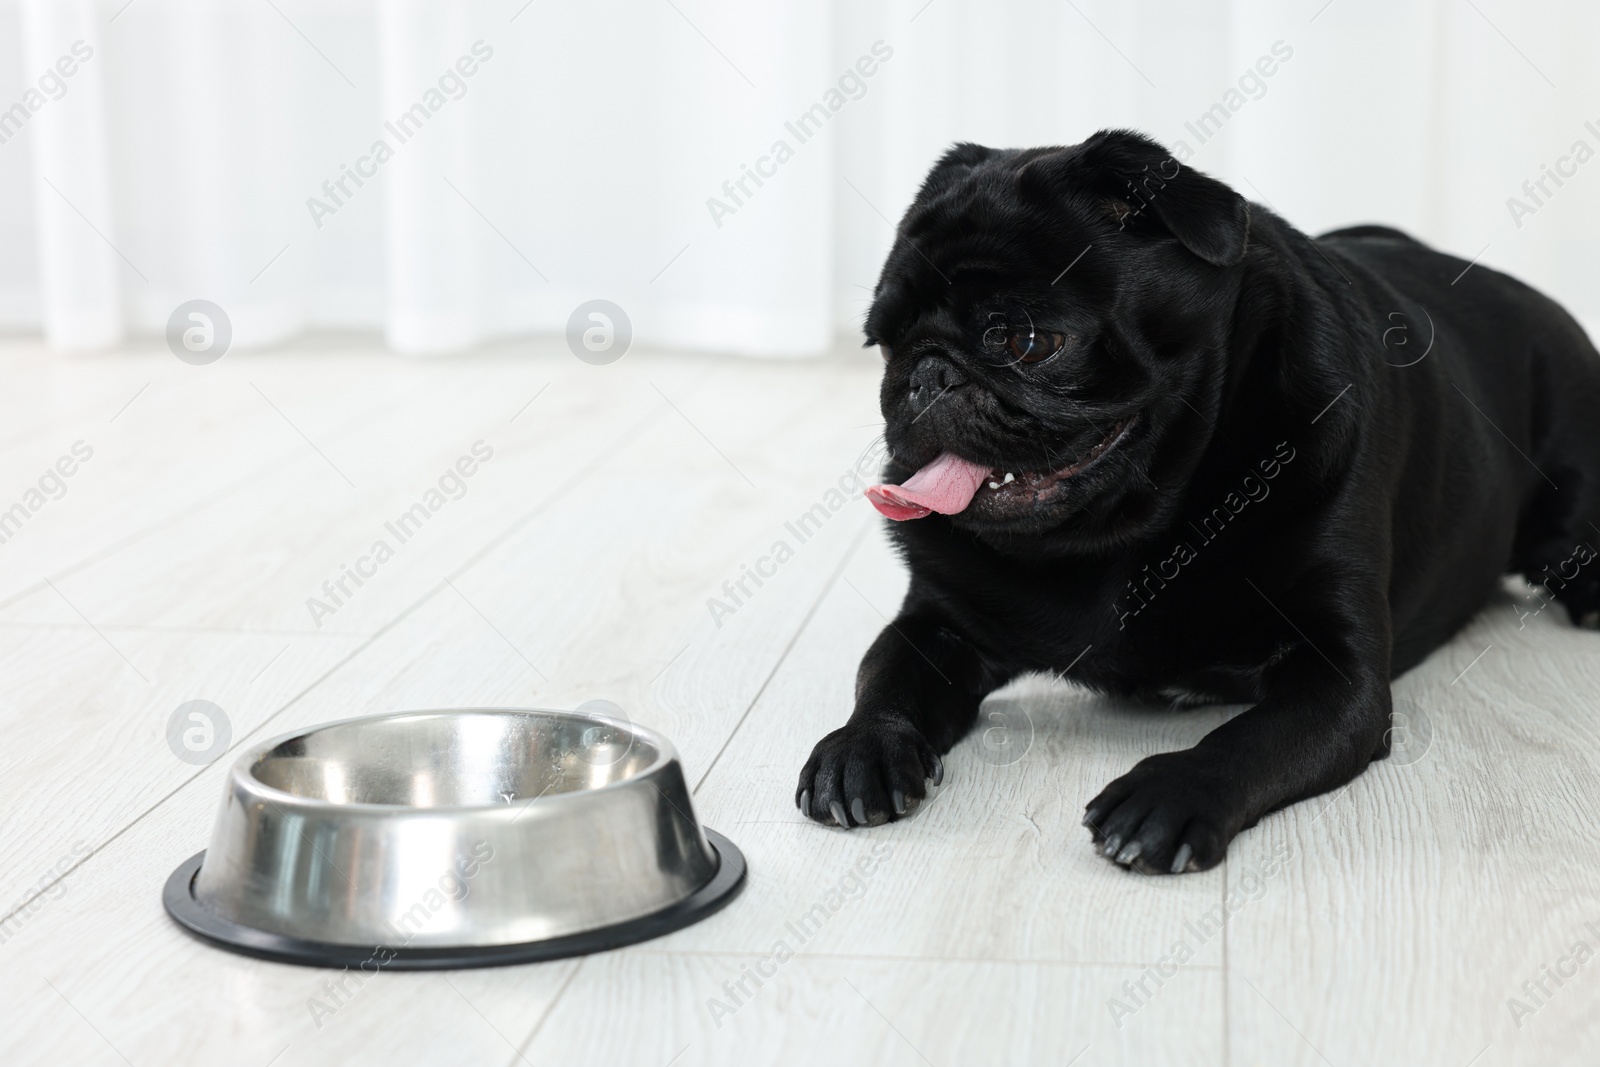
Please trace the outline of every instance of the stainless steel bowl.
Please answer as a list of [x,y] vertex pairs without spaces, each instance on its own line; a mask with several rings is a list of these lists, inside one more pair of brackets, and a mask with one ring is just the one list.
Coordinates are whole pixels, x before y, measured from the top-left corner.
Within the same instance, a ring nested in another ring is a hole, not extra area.
[[247,751],[232,767],[208,849],[173,871],[164,897],[169,913],[187,929],[227,948],[291,962],[397,968],[469,966],[545,959],[614,947],[677,929],[722,908],[743,885],[744,859],[728,840],[698,825],[677,753],[661,735],[613,718],[564,710],[465,709],[409,712],[346,720],[283,736]]

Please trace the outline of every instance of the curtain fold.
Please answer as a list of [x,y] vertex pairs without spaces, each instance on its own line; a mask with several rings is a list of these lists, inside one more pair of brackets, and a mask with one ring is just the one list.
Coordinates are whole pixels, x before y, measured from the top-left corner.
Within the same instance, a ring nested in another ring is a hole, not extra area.
[[[20,9],[22,51],[20,67],[35,77],[15,99],[28,114],[26,130],[32,141],[31,196],[37,230],[38,318],[51,345],[65,350],[116,345],[122,337],[120,270],[116,251],[101,235],[113,227],[105,104],[104,61],[93,6],[88,0],[27,0]],[[23,121],[14,106],[9,117]]]
[[518,335],[562,333],[579,304],[605,298],[625,309],[637,344],[777,356],[814,354],[855,333],[895,225],[931,160],[957,139],[1004,145],[1071,143],[1104,126],[1137,126],[1309,231],[1371,220],[1400,226],[1459,255],[1512,271],[1592,321],[1600,320],[1600,66],[1600,8],[1574,0],[1315,0],[887,2],[658,0],[0,0],[0,329],[40,333],[58,350],[99,349],[161,332],[178,304],[206,298],[226,310],[237,347],[271,347],[313,330],[374,330],[398,353],[448,352]]

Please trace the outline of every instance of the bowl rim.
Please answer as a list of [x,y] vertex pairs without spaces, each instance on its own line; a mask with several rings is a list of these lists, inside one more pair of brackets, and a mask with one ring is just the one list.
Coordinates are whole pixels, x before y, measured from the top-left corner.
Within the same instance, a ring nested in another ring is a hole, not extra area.
[[[322,722],[274,736],[243,751],[230,768],[228,777],[248,793],[262,794],[274,804],[285,803],[301,809],[326,810],[388,815],[392,817],[435,818],[466,813],[520,812],[539,802],[549,806],[632,786],[646,780],[673,762],[680,762],[675,746],[660,732],[627,720],[570,709],[472,705],[440,708],[418,708],[356,716]],[[254,775],[253,769],[271,750],[290,741],[323,730],[376,721],[425,716],[455,716],[482,713],[502,715],[539,715],[581,720],[622,729],[656,748],[657,758],[633,775],[595,787],[540,795],[515,803],[500,803],[419,807],[412,805],[335,801],[293,793],[268,784]]]

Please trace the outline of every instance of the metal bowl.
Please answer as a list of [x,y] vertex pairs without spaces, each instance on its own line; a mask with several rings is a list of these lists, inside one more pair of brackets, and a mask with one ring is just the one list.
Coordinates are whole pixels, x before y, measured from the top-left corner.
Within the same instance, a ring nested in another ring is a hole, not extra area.
[[607,716],[551,710],[464,709],[408,712],[339,721],[274,739],[247,751],[231,769],[208,849],[182,864],[168,880],[163,900],[174,920],[207,940],[248,954],[293,962],[369,969],[478,966],[571,956],[647,939],[683,927],[724,907],[744,884],[745,860],[730,841],[698,825],[677,753],[662,735]]

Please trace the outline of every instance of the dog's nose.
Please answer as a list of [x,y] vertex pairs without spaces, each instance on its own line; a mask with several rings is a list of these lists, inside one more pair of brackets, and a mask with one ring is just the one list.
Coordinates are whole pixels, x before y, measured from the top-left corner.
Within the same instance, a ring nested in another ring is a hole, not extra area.
[[946,392],[964,383],[965,379],[951,363],[939,356],[927,356],[920,360],[910,375],[908,400],[912,408],[920,414],[934,403]]

